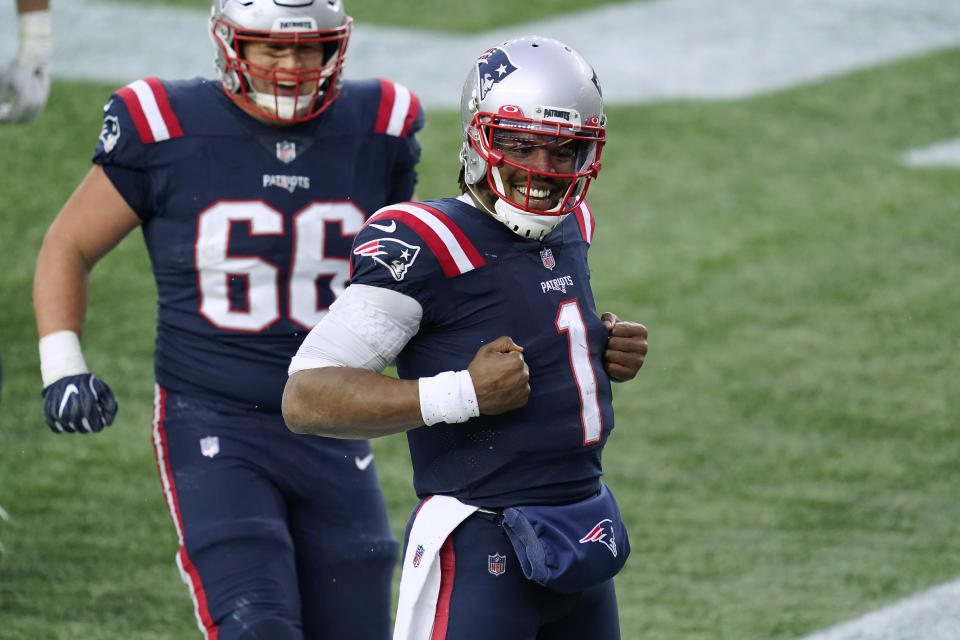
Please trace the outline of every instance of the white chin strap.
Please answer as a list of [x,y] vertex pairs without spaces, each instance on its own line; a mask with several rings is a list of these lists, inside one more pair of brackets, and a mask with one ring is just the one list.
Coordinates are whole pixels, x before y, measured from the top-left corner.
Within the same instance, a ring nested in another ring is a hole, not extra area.
[[[306,95],[297,100],[293,97],[289,96],[276,96],[253,91],[247,93],[252,96],[253,103],[263,111],[276,115],[279,119],[288,120],[305,115],[309,109],[310,101],[310,96]],[[322,98],[322,94],[316,99],[319,100]]]
[[[505,199],[497,197],[492,215],[499,220],[519,236],[540,241],[547,235],[564,219],[567,215],[553,215],[535,214],[524,211]],[[492,166],[491,173],[498,190],[502,193],[506,193],[498,168]],[[563,203],[562,201],[548,211],[557,211]]]
[[[289,120],[302,117],[309,112],[311,104],[318,104],[323,100],[326,90],[322,88],[317,93],[314,101],[311,94],[303,94],[296,98],[292,96],[276,96],[259,92],[253,90],[253,84],[249,76],[245,74],[249,95],[256,106],[267,113],[274,114],[278,119]],[[318,82],[323,83],[334,73],[328,69],[319,74]]]

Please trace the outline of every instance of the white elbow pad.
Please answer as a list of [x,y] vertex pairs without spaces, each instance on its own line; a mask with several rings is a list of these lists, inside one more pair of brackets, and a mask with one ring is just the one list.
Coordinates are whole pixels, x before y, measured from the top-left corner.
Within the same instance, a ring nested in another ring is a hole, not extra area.
[[310,332],[291,361],[288,374],[307,369],[334,366],[358,368],[381,372],[391,363],[419,328],[422,315],[422,307],[414,298],[390,289],[357,284],[353,284],[332,304],[327,314]]

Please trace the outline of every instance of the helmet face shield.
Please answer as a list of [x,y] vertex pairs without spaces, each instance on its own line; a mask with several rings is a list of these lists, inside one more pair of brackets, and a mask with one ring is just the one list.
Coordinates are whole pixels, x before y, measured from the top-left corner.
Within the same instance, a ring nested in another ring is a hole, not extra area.
[[[591,179],[596,177],[600,168],[599,157],[606,137],[602,127],[591,126],[576,128],[569,122],[539,121],[514,115],[519,109],[506,108],[498,115],[478,113],[470,126],[477,134],[470,137],[473,148],[488,166],[487,183],[498,198],[509,201],[515,206],[528,213],[546,215],[560,215],[570,212],[581,204]],[[514,178],[511,185],[504,180],[505,173]]]
[[264,119],[287,123],[301,122],[316,117],[333,102],[339,93],[342,72],[352,21],[344,12],[341,3],[310,2],[298,7],[281,7],[271,2],[255,0],[242,4],[228,1],[218,10],[215,2],[210,24],[210,34],[216,50],[215,65],[220,73],[224,89],[232,99],[247,110]]

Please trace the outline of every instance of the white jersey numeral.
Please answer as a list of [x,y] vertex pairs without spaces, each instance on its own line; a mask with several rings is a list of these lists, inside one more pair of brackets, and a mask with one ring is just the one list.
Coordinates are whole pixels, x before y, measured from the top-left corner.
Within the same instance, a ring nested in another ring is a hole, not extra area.
[[365,219],[363,213],[352,205],[344,203],[314,203],[294,216],[295,235],[294,258],[289,285],[289,306],[291,319],[308,328],[314,327],[327,312],[327,307],[320,307],[318,293],[321,278],[325,280],[335,299],[342,294],[350,275],[350,253],[345,257],[326,256],[324,250],[327,224],[339,224],[340,236],[354,236],[360,231]]
[[[286,234],[283,214],[261,201],[233,201],[218,203],[201,213],[198,220],[198,235],[195,254],[201,302],[199,312],[218,328],[254,332],[261,331],[279,319],[281,288],[287,293],[290,319],[311,329],[328,310],[320,305],[320,286],[327,285],[335,297],[340,294],[349,275],[349,258],[326,256],[324,250],[327,224],[339,225],[341,235],[356,235],[366,216],[352,203],[314,203],[294,215],[293,254],[289,282],[279,282],[279,267],[257,256],[230,256],[228,250],[231,227],[234,223],[248,223],[251,236]],[[231,280],[237,286],[244,286],[245,305],[234,309],[232,302],[239,294],[230,295]]]
[[571,369],[579,392],[581,405],[581,421],[583,429],[583,444],[588,445],[600,440],[602,433],[602,416],[598,401],[596,376],[591,363],[586,328],[576,299],[562,303],[558,311],[555,322],[558,332],[567,334]]

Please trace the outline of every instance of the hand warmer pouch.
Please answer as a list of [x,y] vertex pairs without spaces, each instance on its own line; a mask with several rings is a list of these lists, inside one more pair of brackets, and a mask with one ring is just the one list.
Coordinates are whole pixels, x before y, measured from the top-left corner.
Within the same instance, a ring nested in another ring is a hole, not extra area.
[[596,495],[579,502],[567,505],[518,506],[504,509],[502,525],[511,542],[526,577],[554,591],[562,593],[575,593],[604,582],[618,573],[624,565],[630,551],[628,536],[613,494],[603,482]]

